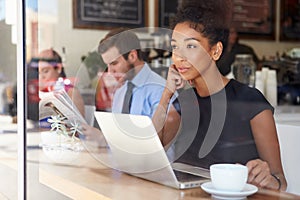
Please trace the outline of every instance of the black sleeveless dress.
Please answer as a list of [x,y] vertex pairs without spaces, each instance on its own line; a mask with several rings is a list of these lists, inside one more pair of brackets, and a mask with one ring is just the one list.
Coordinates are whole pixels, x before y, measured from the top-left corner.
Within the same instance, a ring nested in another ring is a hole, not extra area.
[[176,109],[181,115],[181,128],[174,144],[175,148],[175,160],[181,162],[207,168],[212,164],[219,163],[238,163],[245,164],[250,160],[259,158],[256,146],[251,129],[250,120],[264,110],[269,109],[274,113],[274,109],[259,90],[247,86],[232,79],[222,90],[208,97],[203,97],[199,96],[194,88],[187,89],[180,92],[178,97],[173,103]]

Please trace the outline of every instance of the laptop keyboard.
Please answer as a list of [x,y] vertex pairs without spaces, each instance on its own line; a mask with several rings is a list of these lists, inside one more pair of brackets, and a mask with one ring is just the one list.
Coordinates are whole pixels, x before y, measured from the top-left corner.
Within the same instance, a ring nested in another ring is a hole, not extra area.
[[207,178],[195,175],[188,173],[175,170],[173,170],[178,181],[185,181],[183,182],[190,181],[198,181],[203,179],[203,180]]

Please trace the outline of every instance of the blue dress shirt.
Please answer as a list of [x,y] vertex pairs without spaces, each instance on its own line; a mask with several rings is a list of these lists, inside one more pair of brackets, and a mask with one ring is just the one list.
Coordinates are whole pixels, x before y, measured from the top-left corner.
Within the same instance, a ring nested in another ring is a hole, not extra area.
[[[158,105],[160,100],[166,83],[165,79],[150,69],[149,65],[146,62],[143,67],[139,72],[133,79],[132,82],[135,86],[133,90],[131,107],[130,110],[130,114],[144,115],[149,116],[151,119]],[[112,112],[121,113],[125,94],[127,89],[127,81],[118,89],[117,89],[114,95],[112,106]]]

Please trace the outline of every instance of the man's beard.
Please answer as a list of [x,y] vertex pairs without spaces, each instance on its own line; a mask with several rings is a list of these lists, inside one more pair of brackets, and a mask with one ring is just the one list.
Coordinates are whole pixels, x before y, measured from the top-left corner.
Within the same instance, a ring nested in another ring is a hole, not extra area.
[[132,80],[134,78],[135,74],[135,68],[133,64],[129,64],[129,70],[126,74],[126,79],[128,80]]

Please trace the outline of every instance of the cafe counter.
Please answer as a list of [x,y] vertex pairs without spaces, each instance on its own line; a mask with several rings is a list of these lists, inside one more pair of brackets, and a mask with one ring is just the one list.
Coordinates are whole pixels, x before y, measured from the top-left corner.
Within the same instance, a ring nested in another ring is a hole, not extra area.
[[276,123],[283,124],[300,126],[300,106],[295,106],[285,105],[283,106],[284,105],[275,107],[275,111],[274,116]]

